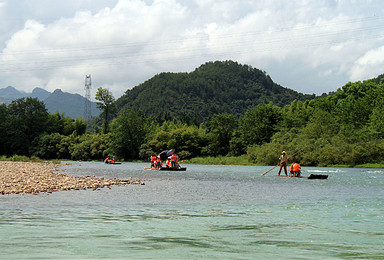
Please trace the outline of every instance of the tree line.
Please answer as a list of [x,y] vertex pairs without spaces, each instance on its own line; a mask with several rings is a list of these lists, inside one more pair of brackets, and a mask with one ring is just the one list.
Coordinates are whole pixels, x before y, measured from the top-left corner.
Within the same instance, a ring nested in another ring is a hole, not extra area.
[[365,81],[347,84],[331,95],[304,101],[296,100],[287,105],[280,107],[272,103],[258,105],[248,109],[242,116],[226,113],[212,114],[204,122],[186,121],[181,117],[160,122],[154,118],[139,111],[128,109],[122,111],[113,119],[107,114],[113,111],[114,100],[112,94],[107,90],[99,88],[98,105],[104,112],[96,132],[86,132],[87,122],[80,118],[75,120],[58,113],[51,114],[47,112],[43,102],[32,98],[17,99],[8,105],[0,105],[0,154],[10,156],[14,154],[39,157],[46,159],[99,160],[112,155],[125,160],[146,159],[153,153],[157,153],[166,149],[175,149],[181,158],[185,159],[208,156],[247,156],[250,162],[265,165],[275,165],[282,149],[292,154],[296,151],[303,149],[295,158],[303,165],[321,166],[342,164],[349,165],[368,163],[384,163],[384,81],[377,82],[373,79]]

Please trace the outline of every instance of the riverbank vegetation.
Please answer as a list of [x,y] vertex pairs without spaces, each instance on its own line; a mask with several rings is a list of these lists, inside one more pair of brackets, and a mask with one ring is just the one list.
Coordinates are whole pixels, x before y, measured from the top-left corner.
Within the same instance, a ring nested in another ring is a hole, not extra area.
[[[296,100],[287,105],[280,107],[271,102],[249,107],[242,116],[226,113],[213,114],[200,123],[185,116],[168,120],[161,119],[130,109],[122,109],[106,126],[106,122],[100,124],[96,132],[87,132],[87,122],[80,118],[75,120],[58,113],[49,114],[42,101],[30,98],[16,100],[7,106],[0,104],[0,153],[9,158],[16,154],[29,158],[35,156],[44,159],[101,160],[107,156],[115,156],[119,159],[130,160],[147,160],[152,153],[158,153],[167,149],[175,149],[181,159],[192,163],[277,165],[277,159],[283,150],[287,151],[288,156],[300,151],[291,161],[296,160],[306,166],[319,166],[342,165],[355,166],[360,165],[381,166],[384,162],[384,82],[374,79],[361,82],[349,83],[330,95],[304,101]],[[109,118],[102,114],[101,118]]]

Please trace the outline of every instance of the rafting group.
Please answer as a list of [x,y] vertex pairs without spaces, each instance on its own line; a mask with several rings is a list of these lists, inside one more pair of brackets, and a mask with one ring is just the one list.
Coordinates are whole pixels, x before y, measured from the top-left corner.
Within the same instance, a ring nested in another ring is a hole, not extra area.
[[[301,167],[297,160],[293,162],[290,166],[289,171],[289,176],[287,173],[287,161],[292,157],[302,150],[304,149],[304,148],[289,157],[288,158],[285,151],[284,150],[279,158],[279,164],[276,166],[280,166],[280,168],[278,172],[278,176],[284,176],[280,174],[283,168],[284,169],[285,177],[303,178],[310,179],[327,179],[328,175],[315,174],[311,174],[307,177],[305,177],[301,176]],[[270,171],[270,170],[263,174],[264,175]],[[271,170],[275,168],[275,167],[271,169]]]
[[[179,158],[177,154],[175,153],[174,153],[170,156],[168,156],[165,164],[165,168],[173,169],[177,169],[182,167],[179,164]],[[161,155],[159,153],[157,156],[154,154],[152,154],[151,159],[151,168],[152,168],[156,169],[163,168],[163,163],[161,159]]]
[[117,163],[115,156],[114,156],[111,158],[107,157],[104,161],[105,164],[122,164],[118,162]]
[[[289,172],[289,176],[292,177],[301,177],[301,167],[299,163],[297,162],[293,162],[290,166]],[[280,168],[278,173],[279,177],[283,168],[284,169],[285,175],[288,176],[287,173],[287,162],[288,158],[285,151],[283,151],[281,156],[279,158],[279,162]]]

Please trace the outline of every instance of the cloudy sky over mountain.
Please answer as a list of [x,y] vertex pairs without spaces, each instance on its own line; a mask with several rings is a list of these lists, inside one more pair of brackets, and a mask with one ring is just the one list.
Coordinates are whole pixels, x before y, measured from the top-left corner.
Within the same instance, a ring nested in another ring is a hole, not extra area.
[[233,60],[266,71],[274,81],[283,86],[300,92],[320,94],[334,91],[348,82],[368,79],[384,73],[384,9],[380,0],[295,0],[289,1],[275,0],[68,0],[0,0],[0,89],[10,85],[27,92],[36,87],[41,87],[49,91],[59,88],[65,91],[84,95],[84,85],[85,75],[92,74],[92,97],[98,87],[109,88],[117,98],[125,91],[161,72],[190,72],[205,62],[219,60]]

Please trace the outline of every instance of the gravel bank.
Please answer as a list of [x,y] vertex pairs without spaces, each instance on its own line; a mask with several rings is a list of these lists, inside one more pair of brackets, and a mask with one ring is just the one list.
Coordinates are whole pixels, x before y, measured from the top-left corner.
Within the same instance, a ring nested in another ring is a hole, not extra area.
[[87,176],[85,177],[72,177],[58,172],[59,165],[50,163],[15,162],[1,161],[0,164],[0,194],[17,194],[24,193],[37,194],[41,192],[50,193],[61,190],[72,190],[91,189],[95,190],[113,185],[139,184],[144,185],[144,183],[139,180],[132,180],[106,179]]

